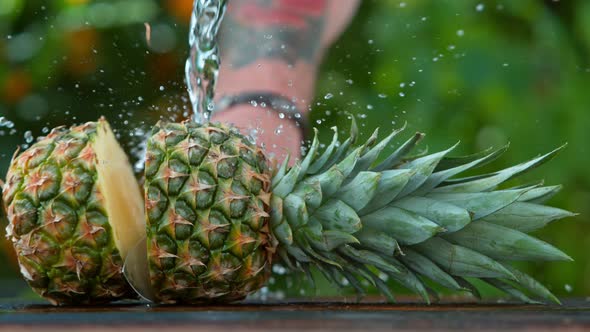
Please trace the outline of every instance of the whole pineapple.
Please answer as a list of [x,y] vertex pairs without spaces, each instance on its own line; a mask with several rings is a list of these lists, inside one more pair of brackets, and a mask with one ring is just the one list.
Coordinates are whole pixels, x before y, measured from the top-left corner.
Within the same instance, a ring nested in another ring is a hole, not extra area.
[[376,131],[365,144],[355,147],[356,127],[354,123],[351,137],[339,143],[336,130],[332,142],[322,153],[318,153],[319,141],[315,137],[305,158],[290,168],[286,159],[278,169],[270,170],[265,154],[234,129],[220,124],[171,123],[157,125],[148,141],[145,186],[149,275],[136,282],[144,296],[159,302],[236,301],[262,287],[268,279],[271,263],[280,262],[292,269],[309,273],[314,266],[336,285],[350,284],[362,295],[366,289],[360,281],[367,280],[392,301],[394,297],[382,278],[384,274],[429,301],[429,289],[423,281],[428,280],[454,290],[478,291],[467,278],[477,278],[521,300],[530,302],[534,299],[558,301],[546,288],[529,276],[510,266],[509,261],[570,260],[568,256],[550,245],[526,234],[547,225],[550,221],[572,215],[566,211],[541,204],[559,190],[558,186],[532,186],[498,189],[500,184],[550,159],[557,151],[494,173],[458,178],[460,173],[492,161],[504,150],[460,158],[446,157],[452,149],[424,156],[409,156],[410,151],[424,135],[418,133],[388,156],[381,156],[383,150],[399,132],[393,133],[378,143]]
[[17,254],[21,272],[27,281],[35,291],[55,304],[99,303],[136,296],[121,272],[124,260],[129,250],[146,236],[143,218],[143,203],[140,192],[125,154],[119,146],[105,119],[66,129],[58,128],[12,160],[3,190],[3,199],[8,220],[7,237],[12,241]]

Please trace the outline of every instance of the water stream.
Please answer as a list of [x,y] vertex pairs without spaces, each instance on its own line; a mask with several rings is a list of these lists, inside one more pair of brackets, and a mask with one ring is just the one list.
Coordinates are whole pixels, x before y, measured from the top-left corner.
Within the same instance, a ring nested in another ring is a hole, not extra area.
[[220,59],[217,38],[218,30],[226,9],[227,0],[194,0],[194,5],[191,20],[189,34],[189,41],[190,53],[185,66],[185,71],[187,87],[191,102],[193,111],[193,121],[200,123],[207,123],[214,106],[214,91],[220,65]]
[[[190,26],[189,37],[190,54],[186,62],[185,69],[188,90],[193,110],[193,121],[200,123],[207,123],[213,108],[214,90],[220,64],[219,53],[217,43],[217,33],[225,11],[227,0],[195,0]],[[145,245],[146,240],[142,239],[137,245],[128,252],[123,269],[123,273],[134,290],[145,300],[154,301],[155,299],[149,280],[149,272],[147,268],[147,249]]]

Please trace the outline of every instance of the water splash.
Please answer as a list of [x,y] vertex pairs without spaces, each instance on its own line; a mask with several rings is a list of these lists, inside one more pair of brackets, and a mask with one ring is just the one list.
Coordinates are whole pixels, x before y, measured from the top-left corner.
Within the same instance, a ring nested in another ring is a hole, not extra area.
[[225,11],[227,0],[195,0],[191,20],[189,35],[189,40],[190,54],[186,62],[185,71],[187,87],[193,110],[193,121],[200,123],[207,122],[214,107],[213,101],[214,97],[214,90],[220,64],[220,60],[217,42],[217,34]]

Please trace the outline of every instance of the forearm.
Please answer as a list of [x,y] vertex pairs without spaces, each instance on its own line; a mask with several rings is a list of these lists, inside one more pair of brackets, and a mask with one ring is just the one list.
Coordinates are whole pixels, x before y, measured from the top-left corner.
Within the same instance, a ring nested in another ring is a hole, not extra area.
[[[278,94],[294,101],[301,118],[306,118],[313,95],[316,66],[305,63],[300,63],[294,66],[290,66],[281,61],[266,59],[260,59],[256,65],[239,68],[224,68],[220,74],[217,96],[232,95],[250,92],[269,92]],[[295,158],[299,158],[303,131],[293,119],[283,116],[278,112],[269,109],[269,105],[263,105],[259,102],[254,105],[244,105],[232,108],[223,112],[214,114],[213,120],[234,124],[245,134],[249,135],[254,129],[257,143],[263,145],[267,152],[273,154],[281,160],[288,154]]]
[[[302,117],[306,118],[313,95],[316,73],[324,50],[340,32],[356,7],[357,0],[308,0],[230,0],[220,35],[222,63],[216,92],[218,97],[256,91],[276,93],[294,101]],[[283,159],[287,153],[299,158],[302,135],[302,131],[293,120],[286,117],[281,118],[279,113],[257,105],[236,107],[214,115],[213,120],[233,123],[247,135],[256,128],[258,144],[263,144],[268,152],[275,154],[278,159]]]

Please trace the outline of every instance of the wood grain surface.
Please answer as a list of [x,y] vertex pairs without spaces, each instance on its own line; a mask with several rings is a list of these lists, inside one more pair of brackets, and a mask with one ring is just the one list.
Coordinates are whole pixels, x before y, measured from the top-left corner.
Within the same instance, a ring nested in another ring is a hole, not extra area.
[[453,331],[459,330],[534,331],[577,331],[590,330],[590,300],[566,300],[562,306],[527,305],[504,303],[486,303],[450,302],[428,305],[417,303],[388,304],[376,302],[350,303],[325,301],[321,302],[303,302],[251,303],[225,305],[179,306],[157,306],[140,303],[124,303],[115,305],[92,307],[54,307],[49,305],[8,302],[0,304],[0,330],[13,331],[24,331],[41,330],[46,332],[55,331],[224,331],[384,331],[406,330]]

